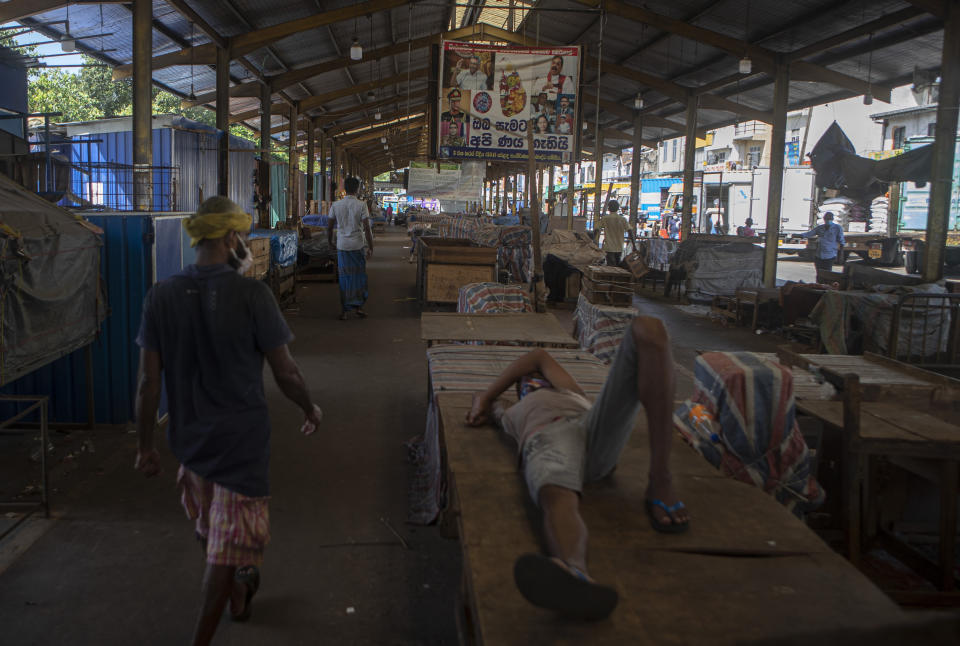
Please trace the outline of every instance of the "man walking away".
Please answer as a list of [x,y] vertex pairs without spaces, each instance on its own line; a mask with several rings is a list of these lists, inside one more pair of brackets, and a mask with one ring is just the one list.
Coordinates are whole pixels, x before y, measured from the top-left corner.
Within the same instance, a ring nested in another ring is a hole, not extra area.
[[366,312],[362,309],[368,297],[368,285],[366,271],[366,259],[372,257],[373,243],[369,212],[365,204],[356,198],[360,183],[356,177],[348,177],[345,181],[346,196],[331,206],[328,228],[328,243],[334,249],[333,230],[337,227],[337,239],[336,244],[338,263],[338,272],[342,311],[340,319],[345,321],[352,310],[361,318],[366,318]]
[[[618,213],[619,203],[615,200],[610,200],[607,205],[607,214],[601,218],[599,228],[604,234],[602,250],[606,253],[606,262],[608,266],[619,266],[624,247],[624,234],[628,232],[628,224],[625,218]],[[634,240],[632,232],[629,233],[632,244]]]
[[822,282],[819,277],[821,271],[832,271],[834,263],[838,261],[838,255],[845,243],[842,227],[834,222],[834,213],[826,212],[823,217],[824,223],[807,232],[800,234],[801,237],[808,238],[818,237],[819,245],[815,261],[818,278],[818,282]]
[[287,347],[293,337],[270,290],[263,282],[241,276],[253,260],[244,241],[252,218],[227,198],[216,197],[206,200],[183,225],[197,249],[195,264],[151,288],[145,299],[137,342],[141,349],[136,411],[139,444],[135,467],[149,477],[161,472],[153,437],[163,375],[169,402],[168,440],[171,451],[181,465],[177,477],[182,502],[206,554],[202,607],[192,643],[202,645],[210,643],[228,600],[232,619],[242,622],[251,616],[251,599],[259,587],[263,551],[270,538],[268,506],[268,480],[270,424],[263,382],[263,361],[265,356],[279,387],[306,414],[302,432],[311,435],[323,417],[320,408],[312,403],[302,376]]

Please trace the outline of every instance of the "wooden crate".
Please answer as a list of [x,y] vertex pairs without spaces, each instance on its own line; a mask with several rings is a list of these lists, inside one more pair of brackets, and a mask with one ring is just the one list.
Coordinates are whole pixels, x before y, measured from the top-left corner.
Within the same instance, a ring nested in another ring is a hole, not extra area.
[[461,265],[480,265],[495,264],[497,259],[497,249],[492,247],[484,247],[476,246],[468,239],[426,237],[428,238],[420,238],[420,253],[425,263],[441,263]]
[[270,242],[269,238],[254,238],[247,241],[247,245],[253,259],[253,266],[243,275],[260,280],[265,279],[270,267]]
[[496,264],[483,265],[475,264],[447,264],[431,263],[426,265],[425,276],[425,291],[424,298],[425,302],[444,303],[454,303],[458,301],[460,287],[472,283],[496,281]]
[[597,266],[588,266],[582,280],[581,291],[589,302],[596,305],[603,305],[623,307],[628,307],[632,306],[633,286],[633,275],[628,271],[617,267]]

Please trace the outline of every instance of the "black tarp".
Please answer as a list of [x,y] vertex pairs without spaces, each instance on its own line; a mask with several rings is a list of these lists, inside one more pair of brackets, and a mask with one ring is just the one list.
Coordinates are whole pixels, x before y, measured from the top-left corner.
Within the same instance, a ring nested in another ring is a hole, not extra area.
[[818,187],[837,190],[839,194],[863,201],[869,201],[886,192],[888,183],[902,181],[925,182],[931,179],[933,146],[929,145],[917,148],[898,156],[882,160],[874,160],[857,156],[853,145],[837,123],[833,122],[810,153],[811,163],[816,173],[816,183]]
[[0,385],[8,383],[93,341],[105,316],[105,307],[99,277],[101,238],[94,226],[76,217],[68,211],[49,203],[0,174]]

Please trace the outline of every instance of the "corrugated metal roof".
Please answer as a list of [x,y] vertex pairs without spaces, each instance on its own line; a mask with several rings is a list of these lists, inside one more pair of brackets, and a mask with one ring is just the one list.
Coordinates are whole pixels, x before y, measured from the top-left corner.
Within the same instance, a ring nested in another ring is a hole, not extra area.
[[[909,82],[915,69],[935,69],[939,66],[943,22],[902,0],[842,1],[824,0],[644,0],[643,9],[782,53],[793,52],[894,14],[897,18],[803,59],[881,86]],[[572,0],[515,0],[514,26],[518,35],[547,44],[582,44],[588,55],[597,56],[602,35],[602,59],[693,89],[721,82],[711,93],[763,111],[772,106],[772,79],[764,74],[739,77],[736,54],[609,13],[603,21],[597,10]],[[254,82],[250,67],[268,77],[317,64],[344,60],[355,35],[366,51],[447,31],[453,7],[453,24],[460,27],[478,23],[502,29],[508,25],[509,0],[497,0],[457,7],[434,0],[423,0],[290,35],[251,52],[230,65],[234,82]],[[229,37],[359,4],[350,0],[185,0],[221,37]],[[283,88],[281,100],[299,101],[429,67],[429,49],[422,48],[383,57],[378,61],[362,60]],[[71,35],[113,33],[109,36],[79,43],[89,51],[116,50],[98,55],[114,65],[132,61],[132,14],[126,4],[79,5],[69,7]],[[632,79],[604,71],[598,83],[595,68],[586,67],[583,80],[588,92],[630,108],[637,93],[643,90],[648,113],[683,123],[684,107],[666,95]],[[211,42],[211,38],[168,2],[154,0],[154,56]],[[153,80],[185,96],[192,91],[201,96],[214,90],[215,74],[208,65],[184,65],[154,69]],[[362,108],[369,101],[363,91],[313,107],[309,114],[344,113],[331,127],[354,128],[358,122],[371,122],[373,110]],[[852,96],[852,91],[823,83],[792,82],[789,101],[792,108]],[[737,115],[714,109],[701,109],[697,121],[708,128],[738,121]],[[374,93],[377,101],[394,97],[405,106],[406,82],[382,87]],[[236,97],[231,100],[231,112],[237,114],[258,108],[257,98]],[[67,18],[64,7],[23,20],[33,25]],[[601,122],[605,127],[623,124],[624,118],[601,108]],[[645,138],[676,134],[662,127],[644,126]],[[412,80],[408,88],[419,95],[427,88],[426,78]],[[49,25],[41,30],[54,38],[62,32],[62,25]],[[592,120],[594,105],[585,101],[582,113]],[[274,125],[284,123],[284,116],[273,115]],[[381,111],[397,111],[397,106],[384,105]],[[258,128],[259,116],[247,122]]]

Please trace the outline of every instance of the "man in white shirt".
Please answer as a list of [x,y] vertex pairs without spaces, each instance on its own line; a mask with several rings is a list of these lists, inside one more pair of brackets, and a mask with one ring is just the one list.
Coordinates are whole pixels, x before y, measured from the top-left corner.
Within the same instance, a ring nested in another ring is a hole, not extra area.
[[333,230],[337,228],[337,239],[338,277],[342,307],[341,320],[346,320],[351,311],[355,312],[359,318],[366,318],[366,313],[362,308],[368,297],[368,288],[366,270],[366,258],[372,257],[373,241],[368,207],[356,197],[360,183],[356,177],[348,177],[345,181],[346,196],[332,205],[330,209],[328,228],[328,242],[333,249]]
[[609,212],[601,219],[598,227],[604,234],[602,250],[605,252],[607,265],[612,266],[619,266],[624,248],[624,235],[629,234],[632,243],[634,237],[629,230],[629,226],[625,218],[618,213],[619,203],[615,200],[610,200],[607,207]]
[[[471,56],[469,60],[469,65],[468,69],[462,69],[456,74],[455,81],[456,86],[463,90],[477,91],[480,90],[486,90],[488,77],[484,72],[480,71],[480,61],[478,56]],[[462,59],[458,64],[458,70],[462,64]]]

